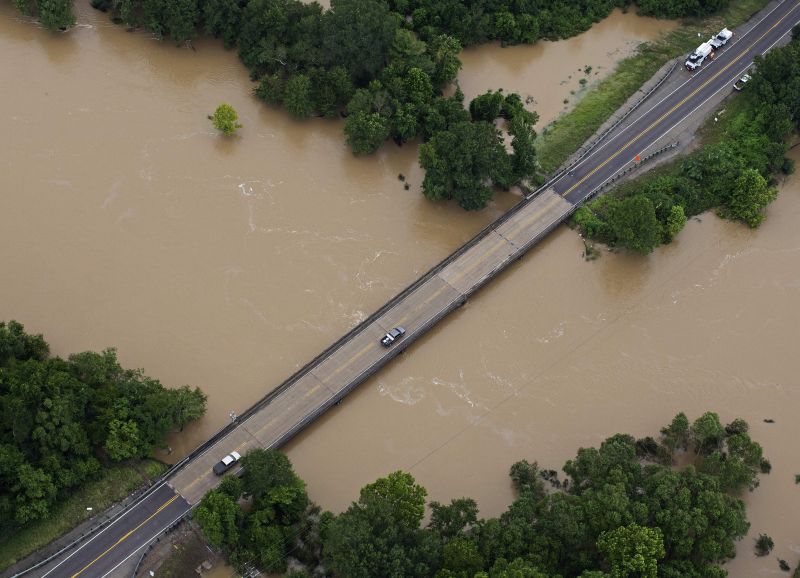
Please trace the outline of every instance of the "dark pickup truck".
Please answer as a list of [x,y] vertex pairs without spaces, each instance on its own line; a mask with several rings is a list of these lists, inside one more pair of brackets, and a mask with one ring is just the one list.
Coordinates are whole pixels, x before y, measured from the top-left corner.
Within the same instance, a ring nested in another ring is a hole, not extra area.
[[385,347],[389,347],[396,341],[402,337],[405,333],[405,328],[399,326],[392,329],[386,334],[381,338],[380,343]]

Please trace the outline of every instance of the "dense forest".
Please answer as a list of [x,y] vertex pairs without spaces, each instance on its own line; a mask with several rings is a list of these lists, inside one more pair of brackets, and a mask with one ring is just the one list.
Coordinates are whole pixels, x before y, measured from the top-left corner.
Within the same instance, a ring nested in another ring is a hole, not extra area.
[[72,355],[66,360],[49,356],[49,347],[41,335],[28,335],[21,324],[0,322],[0,533],[4,534],[33,521],[47,518],[53,505],[62,501],[84,483],[98,477],[106,463],[148,456],[155,447],[162,443],[167,434],[202,416],[205,412],[206,396],[197,388],[168,389],[139,370],[126,370],[119,366],[114,349],[107,349],[101,353],[85,352]]
[[[429,520],[424,524],[427,491],[408,473],[395,472],[366,486],[347,510],[336,516],[310,503],[303,481],[293,472],[288,457],[275,451],[257,450],[245,455],[242,479],[230,476],[204,497],[193,515],[211,543],[224,551],[237,569],[256,568],[269,572],[286,572],[291,565],[289,576],[334,576],[350,578],[373,578],[378,576],[456,578],[625,578],[721,578],[727,574],[720,564],[735,554],[734,542],[749,530],[744,503],[735,495],[758,485],[758,474],[770,470],[759,445],[748,436],[748,424],[739,418],[724,427],[717,414],[708,412],[691,423],[682,412],[662,430],[659,440],[616,434],[596,448],[582,448],[564,466],[565,479],[526,460],[513,464],[509,473],[518,497],[499,518],[480,519],[476,502],[466,497],[444,504],[428,502]],[[676,468],[674,461],[679,455],[685,466]]]
[[[476,210],[485,207],[497,187],[505,190],[534,178],[537,167],[532,115],[509,115],[506,107],[494,116],[467,115],[459,90],[451,98],[443,95],[455,80],[461,65],[458,56],[463,46],[498,40],[504,44],[533,43],[541,39],[568,38],[586,30],[617,7],[628,8],[630,0],[346,0],[332,0],[329,11],[317,3],[298,0],[91,0],[92,6],[111,13],[113,19],[128,26],[146,28],[159,37],[169,37],[178,44],[191,40],[200,31],[222,39],[226,47],[237,47],[241,59],[258,85],[254,94],[269,105],[281,106],[298,119],[314,115],[346,117],[344,131],[347,142],[355,154],[371,154],[390,138],[399,144],[419,137],[428,144],[420,150],[420,162],[427,174],[422,191],[431,200],[456,199],[464,209]],[[729,0],[643,0],[639,5],[640,13],[667,17],[702,16],[726,6]],[[37,14],[48,28],[65,28],[74,23],[71,0],[14,0],[24,13]],[[512,139],[513,155],[506,152],[501,130],[504,125]],[[512,122],[495,124],[501,116]]]
[[757,227],[764,218],[764,209],[778,196],[774,185],[778,174],[794,171],[793,163],[784,158],[790,136],[800,129],[800,25],[793,30],[791,42],[787,46],[773,49],[764,56],[756,58],[752,79],[728,109],[728,114],[719,120],[723,128],[720,135],[695,153],[678,162],[664,174],[642,179],[633,188],[624,187],[580,208],[573,220],[589,238],[646,254],[662,243],[668,242],[681,230],[687,218],[716,207],[722,216],[742,221],[751,227]]

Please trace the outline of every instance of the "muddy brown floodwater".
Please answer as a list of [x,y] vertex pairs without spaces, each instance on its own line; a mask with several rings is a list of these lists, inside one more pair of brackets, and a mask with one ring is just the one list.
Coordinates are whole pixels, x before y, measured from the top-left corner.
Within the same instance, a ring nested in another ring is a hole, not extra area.
[[459,78],[459,85],[464,93],[466,102],[485,91],[503,88],[505,92],[517,92],[541,115],[537,128],[544,126],[570,107],[595,83],[606,76],[619,60],[630,54],[643,41],[651,39],[677,26],[675,22],[639,17],[632,11],[625,13],[617,9],[607,18],[593,26],[588,32],[572,38],[556,42],[540,42],[533,46],[524,45],[503,47],[498,43],[469,48],[460,54],[463,65]]
[[[235,55],[211,41],[198,41],[194,52],[123,30],[80,2],[77,28],[66,35],[49,35],[18,16],[8,3],[0,4],[0,130],[5,137],[0,143],[0,319],[17,318],[31,331],[43,332],[57,354],[117,345],[123,365],[142,368],[168,385],[197,384],[210,395],[208,416],[170,442],[180,456],[227,422],[229,411],[240,412],[514,202],[509,194],[479,215],[425,202],[417,190],[422,177],[414,146],[386,146],[376,156],[357,160],[344,148],[340,122],[314,120],[301,124],[252,100],[250,81]],[[797,340],[800,245],[795,225],[800,215],[800,181],[789,181],[762,228],[754,232],[708,215],[690,223],[677,241],[648,258],[606,254],[596,263],[582,261],[580,238],[563,228],[293,443],[287,450],[315,500],[334,511],[346,507],[361,486],[395,469],[409,469],[440,502],[466,494],[477,498],[485,516],[499,514],[513,497],[506,473],[512,462],[524,457],[556,469],[582,445],[593,445],[617,431],[651,435],[681,409],[693,416],[711,408],[727,419],[746,417],[773,464],[773,471],[747,499],[754,533],[767,532],[777,541],[774,554],[793,562],[797,559],[798,510],[793,476],[800,468],[793,442],[798,436]],[[638,41],[673,26],[617,13],[584,35],[562,43],[512,48],[486,47],[465,52],[461,82],[468,96],[498,86],[532,95],[544,120],[553,119],[589,64],[598,79]],[[205,117],[222,101],[238,109],[244,126],[237,138],[221,139]],[[748,537],[730,575],[745,577],[775,569],[774,557],[755,561]],[[406,175],[413,189],[404,192],[398,173]]]
[[[287,451],[317,500],[336,510],[345,508],[363,484],[396,469],[408,470],[429,490],[429,499],[444,501],[463,496],[475,497],[484,515],[498,515],[513,498],[507,469],[518,459],[538,460],[541,467],[559,469],[582,446],[595,446],[615,432],[654,436],[680,410],[693,419],[708,410],[717,411],[726,422],[743,416],[774,466],[756,491],[745,495],[752,533],[739,544],[739,556],[729,566],[731,576],[745,578],[777,571],[776,555],[796,565],[800,551],[800,507],[793,475],[800,472],[800,424],[795,416],[800,403],[800,360],[796,354],[800,328],[800,240],[796,224],[800,218],[800,177],[788,179],[763,226],[756,232],[708,214],[690,221],[677,240],[647,258],[606,253],[595,263],[581,259],[582,243],[577,234],[563,227],[469,302],[291,444]],[[762,532],[772,536],[777,546],[770,557],[755,558],[752,538]]]

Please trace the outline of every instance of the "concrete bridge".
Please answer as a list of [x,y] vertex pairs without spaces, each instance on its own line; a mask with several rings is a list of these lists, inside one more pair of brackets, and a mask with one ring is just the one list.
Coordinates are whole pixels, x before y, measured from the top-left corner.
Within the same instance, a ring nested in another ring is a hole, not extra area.
[[[30,576],[60,577],[129,575],[144,548],[166,529],[187,514],[208,490],[216,486],[220,479],[211,472],[213,464],[233,450],[243,454],[256,447],[279,448],[431,328],[563,222],[580,206],[644,157],[669,145],[677,127],[690,116],[716,105],[730,93],[732,83],[752,64],[753,58],[775,46],[800,20],[800,0],[786,0],[774,3],[759,19],[744,26],[713,60],[692,74],[676,66],[663,97],[647,99],[591,148],[539,190],[532,193],[272,391],[266,397],[167,472],[166,477],[113,519],[71,548],[23,573]],[[394,326],[404,326],[406,335],[387,349],[380,344],[379,339]]]

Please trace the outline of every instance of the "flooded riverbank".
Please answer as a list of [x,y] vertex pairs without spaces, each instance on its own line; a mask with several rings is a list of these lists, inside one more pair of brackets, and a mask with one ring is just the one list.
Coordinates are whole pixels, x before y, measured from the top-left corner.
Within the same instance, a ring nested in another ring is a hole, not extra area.
[[498,43],[467,48],[460,56],[463,66],[458,81],[467,101],[484,92],[501,88],[506,92],[518,92],[539,115],[538,130],[547,125],[568,109],[595,83],[606,76],[617,62],[633,53],[636,47],[644,41],[653,39],[675,27],[678,23],[636,16],[633,10],[625,14],[617,8],[609,17],[594,25],[587,33],[557,42],[540,42],[532,46],[523,45],[503,47]]
[[[168,385],[193,384],[209,393],[208,416],[172,441],[173,457],[185,453],[250,404],[511,205],[517,198],[501,194],[492,209],[469,214],[452,205],[431,205],[419,193],[421,178],[416,147],[388,144],[372,158],[356,158],[344,147],[340,121],[294,121],[282,112],[262,106],[249,95],[253,86],[235,53],[208,39],[196,41],[194,51],[156,41],[144,32],[131,33],[109,22],[106,15],[77,3],[78,26],[67,34],[50,35],[19,15],[9,4],[0,5],[0,50],[8,57],[0,78],[3,84],[1,129],[9,136],[2,155],[4,193],[0,199],[0,260],[12,272],[0,290],[0,318],[17,318],[32,331],[44,331],[56,354],[117,346],[122,364],[142,368]],[[236,107],[244,126],[236,138],[226,140],[214,131],[206,117],[222,101]],[[565,57],[527,46],[533,60],[548,68]],[[630,39],[619,39],[618,51],[630,49]],[[610,19],[636,19],[633,15],[616,14]],[[399,173],[412,185],[405,192]]]
[[[410,471],[429,491],[429,499],[444,501],[463,496],[475,497],[486,517],[501,513],[513,497],[507,469],[518,459],[538,460],[541,467],[558,469],[582,446],[596,445],[615,432],[652,436],[680,410],[693,419],[708,410],[718,411],[725,422],[743,416],[774,466],[771,474],[762,476],[761,488],[745,496],[752,527],[729,571],[732,577],[746,577],[777,569],[774,556],[796,562],[800,513],[794,479],[800,464],[794,443],[800,432],[794,413],[800,402],[799,363],[794,353],[800,319],[796,305],[800,288],[800,244],[795,225],[800,215],[800,177],[789,177],[762,228],[754,231],[708,214],[690,221],[678,240],[647,257],[605,253],[599,261],[588,263],[581,259],[582,240],[564,227],[385,370],[287,448],[297,471],[307,480],[314,498],[336,510],[346,507],[362,485],[397,468]],[[757,558],[752,554],[753,537],[763,532],[775,538],[773,557]]]
[[[50,35],[21,20],[9,4],[0,5],[0,49],[7,57],[1,70],[4,140],[0,226],[0,259],[6,272],[0,291],[0,318],[21,320],[30,332],[43,332],[57,354],[117,345],[123,365],[144,368],[167,385],[197,384],[209,394],[209,416],[170,443],[179,457],[269,390],[515,201],[506,195],[490,210],[475,215],[426,202],[417,190],[422,177],[414,147],[385,146],[376,157],[356,159],[344,148],[340,122],[315,120],[298,123],[250,98],[251,83],[235,54],[206,39],[196,43],[196,53],[123,30],[83,4],[78,6],[79,27],[65,35]],[[748,501],[753,533],[768,532],[776,541],[775,555],[794,561],[798,530],[794,477],[800,470],[792,442],[798,432],[793,412],[799,397],[793,346],[796,340],[799,245],[794,225],[800,212],[800,185],[795,176],[773,207],[758,232],[708,216],[690,223],[677,241],[647,258],[608,254],[595,263],[583,262],[579,237],[563,228],[298,439],[287,451],[314,498],[333,511],[346,507],[361,486],[394,469],[409,469],[440,502],[466,494],[477,498],[485,516],[497,515],[512,498],[506,470],[515,459],[528,458],[555,470],[581,446],[593,445],[617,431],[652,435],[677,412],[718,411],[725,420],[744,416],[774,467]],[[631,49],[631,37],[611,26],[622,20],[632,33],[658,34],[652,22],[617,13],[574,41],[589,52],[553,52],[561,43],[509,49],[483,47],[465,52],[461,83],[468,96],[499,86],[533,96],[544,121],[557,114],[580,78],[600,78],[611,64],[589,58],[599,44],[604,55]],[[221,139],[205,117],[222,101],[235,105],[245,126],[236,139]],[[777,566],[773,558],[755,560],[748,537],[730,575],[746,577]],[[413,188],[405,192],[397,174],[406,175]],[[610,26],[604,41],[592,35]]]

